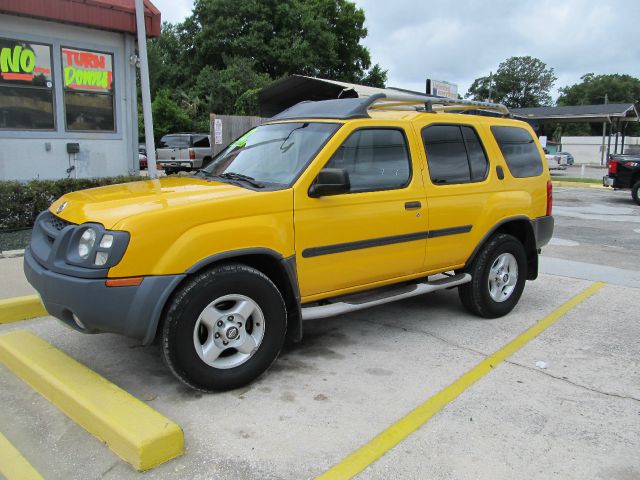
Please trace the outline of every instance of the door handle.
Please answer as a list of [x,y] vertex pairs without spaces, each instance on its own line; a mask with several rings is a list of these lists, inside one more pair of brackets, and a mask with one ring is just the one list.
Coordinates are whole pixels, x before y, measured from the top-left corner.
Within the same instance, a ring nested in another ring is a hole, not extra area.
[[411,202],[406,202],[405,205],[405,209],[408,210],[413,210],[421,208],[421,202],[419,201],[413,201]]

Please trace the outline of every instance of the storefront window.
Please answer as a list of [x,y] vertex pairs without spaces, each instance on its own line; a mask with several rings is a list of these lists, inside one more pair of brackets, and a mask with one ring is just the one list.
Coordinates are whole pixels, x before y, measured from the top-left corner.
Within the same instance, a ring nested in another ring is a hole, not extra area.
[[113,58],[112,54],[72,49],[68,48],[61,48],[62,56],[66,126],[67,130],[74,131],[115,131],[113,87]]
[[51,130],[55,129],[54,116],[53,87],[52,75],[51,46],[18,40],[0,38],[0,129],[23,130]]

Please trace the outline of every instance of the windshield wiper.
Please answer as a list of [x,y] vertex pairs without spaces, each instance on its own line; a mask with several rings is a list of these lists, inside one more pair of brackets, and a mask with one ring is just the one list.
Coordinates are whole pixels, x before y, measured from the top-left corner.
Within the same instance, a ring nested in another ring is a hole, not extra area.
[[253,178],[253,177],[239,173],[235,172],[224,172],[224,173],[216,175],[216,177],[232,180],[236,180],[243,181],[257,188],[263,188],[266,186]]

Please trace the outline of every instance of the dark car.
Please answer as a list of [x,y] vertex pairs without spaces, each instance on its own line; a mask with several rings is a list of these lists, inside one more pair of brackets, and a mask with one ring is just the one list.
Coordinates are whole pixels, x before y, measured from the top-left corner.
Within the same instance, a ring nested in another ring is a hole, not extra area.
[[603,185],[617,189],[631,189],[631,195],[636,204],[640,205],[640,154],[614,154],[609,157],[608,166],[608,175],[603,177]]

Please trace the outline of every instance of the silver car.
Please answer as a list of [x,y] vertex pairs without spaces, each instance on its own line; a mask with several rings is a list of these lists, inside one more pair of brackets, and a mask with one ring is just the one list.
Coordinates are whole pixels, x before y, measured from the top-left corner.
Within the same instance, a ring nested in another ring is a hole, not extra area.
[[210,135],[206,133],[176,133],[163,136],[158,144],[156,151],[157,157],[157,161],[164,169],[167,175],[181,170],[187,171],[200,169],[211,161],[213,154],[211,146]]

